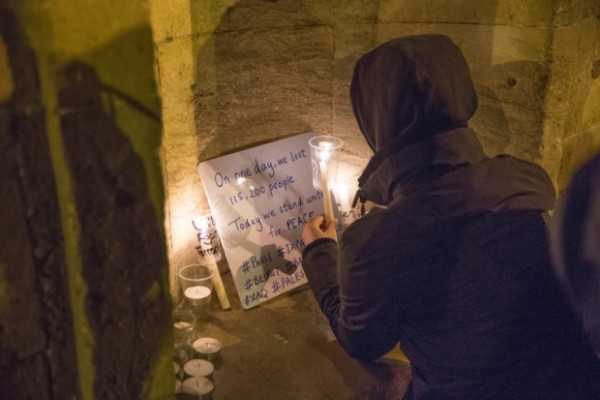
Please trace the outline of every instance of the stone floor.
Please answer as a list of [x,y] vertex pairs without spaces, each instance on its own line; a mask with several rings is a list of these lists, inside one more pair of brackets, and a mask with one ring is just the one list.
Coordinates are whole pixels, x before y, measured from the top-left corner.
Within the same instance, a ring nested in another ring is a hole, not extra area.
[[402,355],[382,359],[369,364],[361,363],[349,357],[332,335],[309,289],[305,287],[278,297],[267,303],[248,310],[243,310],[236,292],[231,275],[227,273],[222,276],[232,306],[230,310],[223,311],[214,297],[211,306],[211,319],[199,325],[197,335],[217,338],[223,345],[220,357],[215,363],[213,400],[319,400],[323,399],[342,400],[378,400],[401,399],[410,378],[410,368],[407,362],[401,359]]

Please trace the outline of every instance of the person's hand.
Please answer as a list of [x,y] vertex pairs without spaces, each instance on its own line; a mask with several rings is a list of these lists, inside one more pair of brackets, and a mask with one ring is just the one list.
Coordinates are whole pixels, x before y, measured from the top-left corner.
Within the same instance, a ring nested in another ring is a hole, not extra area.
[[327,221],[324,215],[320,215],[311,219],[305,226],[302,232],[302,238],[305,245],[307,245],[312,242],[318,239],[327,237],[337,241],[336,232],[336,228],[337,220],[333,220]]

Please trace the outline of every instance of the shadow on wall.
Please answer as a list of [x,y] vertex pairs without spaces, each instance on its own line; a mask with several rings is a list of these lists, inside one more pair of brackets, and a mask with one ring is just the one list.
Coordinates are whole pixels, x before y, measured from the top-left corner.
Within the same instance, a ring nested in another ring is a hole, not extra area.
[[[59,95],[60,119],[73,185],[81,233],[80,240],[84,278],[88,289],[86,308],[95,340],[94,363],[96,368],[95,391],[97,398],[141,398],[170,325],[164,322],[169,320],[168,288],[163,285],[164,270],[167,265],[163,221],[159,221],[148,192],[148,183],[143,162],[135,151],[129,138],[116,122],[114,103],[117,97],[128,105],[139,116],[158,121],[156,114],[134,99],[103,83],[92,66],[76,60],[59,71],[60,90]],[[135,35],[147,35],[146,41],[151,42],[149,28],[115,40],[115,46],[134,39]]]
[[73,336],[73,323],[66,276],[66,266],[59,208],[46,128],[45,109],[41,93],[36,55],[28,40],[28,34],[8,5],[2,4],[0,8],[0,47],[4,47],[7,58],[0,61],[8,64],[4,70],[9,75],[0,77],[4,81],[1,85],[13,86],[9,97],[0,99],[0,343],[0,397],[15,399],[75,398],[80,397],[77,382],[77,366]]
[[[301,1],[295,2],[250,2],[242,0],[230,7],[223,15],[215,31],[211,33],[208,40],[203,36],[194,40],[195,72],[196,83],[193,88],[193,99],[195,112],[196,132],[199,142],[198,162],[284,137],[308,131],[317,131],[323,134],[331,133],[332,107],[334,68],[334,32]],[[192,21],[192,32],[203,32],[202,21]],[[198,2],[190,2],[191,15],[200,15]],[[279,26],[272,26],[275,20]]]
[[[472,71],[478,69],[474,78],[480,100],[480,108],[472,124],[490,155],[507,152],[532,161],[540,161],[545,99],[547,95],[548,73],[552,37],[549,33],[545,44],[546,54],[539,56],[542,60],[520,60],[494,61],[494,47],[510,43],[510,38],[504,37],[500,41],[495,36],[506,32],[495,30],[499,1],[486,2],[483,17],[472,16],[463,10],[464,23],[460,25],[450,18],[460,18],[453,13],[446,22],[435,15],[434,22],[428,21],[424,6],[420,15],[424,23],[390,21],[390,5],[379,6],[385,2],[370,2],[367,10],[362,10],[361,23],[372,24],[372,28],[356,33],[354,23],[331,23],[331,19],[339,18],[338,10],[325,20],[326,13],[317,14],[310,2],[238,1],[224,15],[214,33],[196,36],[194,101],[197,142],[199,150],[198,161],[203,161],[243,147],[295,133],[322,128],[320,133],[332,133],[337,112],[343,114],[336,105],[349,102],[347,95],[354,63],[359,56],[387,40],[403,35],[435,32],[449,35],[462,48]],[[346,112],[342,125],[355,125],[352,113]],[[192,32],[202,32],[201,21],[192,21]],[[339,43],[341,36],[350,42],[352,37],[361,43],[355,44]],[[199,15],[194,10],[199,2],[190,2],[191,15]],[[314,70],[320,71],[319,78],[312,81]],[[552,26],[553,13],[549,13],[549,32]],[[333,2],[324,2],[323,8],[332,7]],[[349,52],[345,57],[335,53],[342,51]],[[287,15],[289,19],[277,18],[278,14]],[[380,26],[376,21],[388,21]],[[411,7],[405,4],[396,7]]]
[[[304,19],[320,24],[319,19],[311,15],[302,1],[287,4],[274,2],[252,3],[241,1],[227,9],[215,31],[208,40],[203,36],[194,40],[195,82],[193,89],[193,102],[199,153],[198,162],[303,132],[319,130],[331,133],[331,112],[333,90],[332,86],[334,71],[333,35],[325,25],[301,27],[290,25],[271,30],[264,28],[274,13],[282,12],[281,7]],[[278,254],[274,244],[263,246],[244,239],[236,244],[246,249],[258,259],[267,260],[271,254]],[[283,263],[274,259],[261,263],[262,276],[270,276],[276,268],[289,275],[296,271],[297,266],[287,260]],[[200,15],[197,2],[190,2],[191,15]],[[257,9],[264,11],[257,13],[265,20],[245,19]],[[326,124],[314,126],[316,113],[322,114]],[[192,21],[192,32],[202,31],[201,21]],[[235,30],[230,26],[233,14],[237,21]],[[323,71],[315,76],[311,70],[315,66]],[[236,29],[247,23],[251,23],[250,29]],[[317,75],[321,75],[321,80],[315,81]],[[311,75],[311,80],[302,78]]]
[[[509,17],[505,9],[499,16],[501,5],[496,1],[485,4],[485,9],[475,10],[475,17],[460,9],[448,15],[447,20],[430,16],[419,7],[403,4],[381,7],[378,2],[371,2],[360,17],[351,15],[348,3],[330,15],[315,8],[321,7],[325,10],[333,6],[327,2],[319,6],[301,2],[255,2],[239,1],[227,10],[215,32],[196,41],[196,83],[193,89],[196,124],[200,161],[228,152],[235,148],[310,130],[331,133],[338,128],[362,141],[349,106],[348,88],[354,63],[360,55],[389,39],[405,35],[424,33],[442,33],[452,37],[462,48],[472,69],[480,101],[480,107],[472,122],[489,154],[509,153],[531,161],[540,162],[544,118],[552,44],[552,27],[554,8],[541,5],[541,12],[548,14],[548,34],[543,43],[545,54],[532,55],[531,59],[508,59],[507,53],[527,58],[527,48],[506,53],[502,48],[512,45],[521,28],[497,30],[495,20]],[[423,23],[403,22],[406,13],[422,19]],[[347,23],[359,19],[364,24],[373,27],[356,30],[355,24]],[[465,23],[457,27],[455,18],[463,18]],[[193,32],[202,32],[201,26],[192,27]],[[530,42],[525,36],[520,42],[525,46]],[[448,9],[448,5],[438,3],[437,8]],[[361,148],[357,154],[368,156]],[[191,2],[191,10],[198,6]],[[390,23],[378,24],[382,19]],[[498,53],[506,58],[498,60]],[[287,20],[278,16],[288,15]]]

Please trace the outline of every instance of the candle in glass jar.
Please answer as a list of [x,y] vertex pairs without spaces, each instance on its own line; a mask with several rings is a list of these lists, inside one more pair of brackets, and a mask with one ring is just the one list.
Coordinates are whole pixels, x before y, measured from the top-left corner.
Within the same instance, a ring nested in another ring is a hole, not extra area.
[[207,304],[210,302],[211,288],[204,286],[192,286],[184,289],[184,295],[192,307],[199,307]]

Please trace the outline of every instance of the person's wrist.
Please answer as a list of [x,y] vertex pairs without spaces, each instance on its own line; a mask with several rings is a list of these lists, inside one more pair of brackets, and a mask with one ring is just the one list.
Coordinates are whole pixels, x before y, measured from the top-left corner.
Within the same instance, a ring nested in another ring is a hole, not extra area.
[[311,242],[305,246],[302,252],[303,256],[309,252],[313,249],[323,244],[332,242],[337,244],[336,240],[332,238],[323,236]]

